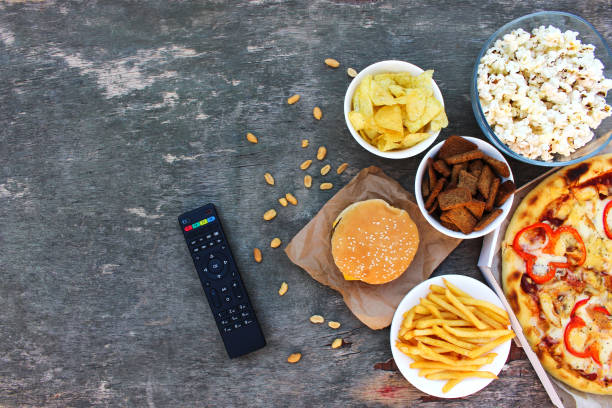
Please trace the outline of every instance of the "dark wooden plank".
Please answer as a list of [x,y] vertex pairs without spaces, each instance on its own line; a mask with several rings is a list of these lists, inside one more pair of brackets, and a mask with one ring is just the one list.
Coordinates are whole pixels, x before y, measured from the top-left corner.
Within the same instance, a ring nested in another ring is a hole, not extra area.
[[[433,1],[373,1],[125,2],[0,2],[0,267],[3,283],[0,287],[0,404],[4,406],[286,406],[403,406],[416,401],[428,406],[529,406],[549,403],[528,362],[520,358],[509,363],[498,381],[470,398],[446,402],[417,393],[398,373],[373,368],[390,358],[388,331],[369,331],[350,314],[337,294],[315,282],[267,244],[275,235],[287,243],[335,191],[363,167],[375,164],[413,191],[414,173],[422,156],[400,161],[380,159],[362,150],[345,128],[341,104],[349,79],[344,71],[350,66],[359,69],[379,60],[396,58],[436,70],[435,78],[444,96],[451,125],[443,134],[481,135],[470,109],[469,86],[475,57],[488,36],[510,19],[540,9],[559,9],[577,13],[592,22],[607,39],[612,35],[609,1],[509,2],[470,1],[452,5]],[[176,224],[177,214],[209,201],[217,203],[239,265],[268,341],[267,348],[237,360],[228,361]],[[332,172],[325,178],[338,186],[330,192],[304,190],[297,166],[323,144],[334,167],[347,160],[351,165],[341,177]],[[460,273],[481,278],[475,266],[482,241],[478,239],[463,243],[440,267],[437,273]],[[272,223],[263,223],[260,216],[286,192],[294,192],[300,205],[283,209]],[[315,312],[343,323],[338,331],[310,324],[306,319]],[[511,162],[520,185],[544,170]],[[250,257],[253,245],[264,249],[264,263],[256,265]],[[294,350],[305,354],[300,364],[289,366],[284,360]],[[352,343],[338,351],[328,346],[337,335]],[[325,57],[337,58],[343,66],[335,71],[322,64]],[[289,283],[289,293],[280,299],[275,292],[283,280]],[[243,137],[248,130],[260,137],[259,145],[248,144]],[[289,107],[284,100],[294,92],[303,95],[298,104]],[[264,185],[263,175],[267,170],[276,177],[276,187]],[[322,107],[323,119],[317,123],[310,114],[314,105]],[[311,140],[308,150],[298,147],[302,137]]]

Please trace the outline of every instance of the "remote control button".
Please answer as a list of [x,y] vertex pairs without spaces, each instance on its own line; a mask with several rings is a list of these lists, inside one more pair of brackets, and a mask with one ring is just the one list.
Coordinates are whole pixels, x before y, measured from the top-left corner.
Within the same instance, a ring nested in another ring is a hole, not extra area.
[[217,231],[216,230],[213,234],[215,237],[219,235],[219,232]]
[[218,294],[218,293],[214,288],[211,288],[209,292],[213,302],[214,306],[218,308],[219,306],[220,308],[221,304]]
[[230,327],[224,327],[223,330],[224,333],[230,333],[232,330],[232,328]]
[[224,286],[225,287],[221,287],[221,290],[220,288],[222,294],[226,294],[224,293],[228,291],[228,288]]
[[214,246],[214,242],[209,242],[208,246],[210,247]]
[[211,286],[211,282],[207,281],[205,281],[205,285],[206,287],[210,287]]
[[236,315],[232,315],[230,319],[231,319],[232,322],[238,321],[239,319],[240,318]]
[[234,281],[232,284],[232,291],[235,297],[240,300],[241,299],[243,298],[243,295],[238,284],[238,282]]
[[230,323],[230,321],[226,319],[223,320],[221,320],[220,323],[223,327],[224,326],[229,325]]
[[234,329],[238,329],[242,327],[242,324],[240,323],[235,323],[233,326]]
[[206,239],[209,240],[213,237],[211,236],[213,235],[209,234],[207,236],[206,234]]
[[192,240],[194,241],[190,241],[192,242],[190,243],[192,246],[196,244],[197,241],[196,240]]
[[222,272],[223,268],[223,264],[221,260],[214,258],[209,261],[208,265],[208,269],[211,273],[216,274]]
[[224,300],[225,300],[226,303],[230,303],[232,299],[231,298],[230,296],[225,296]]
[[223,319],[227,317],[228,315],[226,311],[220,311],[216,313],[215,314],[216,319]]
[[246,304],[241,304],[238,306],[239,310],[247,310],[248,308]]
[[243,323],[245,326],[254,322],[254,320],[246,319],[248,320],[244,320]]
[[234,308],[230,308],[229,310],[228,308],[228,312],[231,316],[231,314],[234,314],[238,311]]
[[219,237],[216,241],[217,244],[221,244],[222,242],[222,241]]
[[196,253],[199,251],[199,247],[198,249],[197,247],[193,249],[193,252]]
[[241,317],[245,318],[248,317],[249,317],[249,313],[247,312],[241,312]]

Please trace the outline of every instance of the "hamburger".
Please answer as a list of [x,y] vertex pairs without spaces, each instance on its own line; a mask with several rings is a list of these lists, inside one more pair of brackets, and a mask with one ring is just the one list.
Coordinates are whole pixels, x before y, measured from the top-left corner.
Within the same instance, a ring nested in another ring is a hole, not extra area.
[[406,211],[392,206],[380,199],[372,199],[354,203],[343,210],[334,221],[331,242],[333,259],[346,280],[360,280],[369,284],[386,284],[402,275],[411,263],[417,251],[419,240],[419,235],[417,227]]

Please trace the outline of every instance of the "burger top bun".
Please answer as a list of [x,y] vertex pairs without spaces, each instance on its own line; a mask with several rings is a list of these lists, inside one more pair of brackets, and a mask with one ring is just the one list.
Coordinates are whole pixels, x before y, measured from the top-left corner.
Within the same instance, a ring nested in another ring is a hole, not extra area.
[[398,278],[410,265],[417,251],[419,240],[419,234],[415,224],[406,211],[393,207],[383,200],[379,199],[372,199],[355,203],[349,206],[340,213],[334,222],[331,242],[332,246],[332,254],[334,261],[346,280],[359,280],[371,284],[383,284]]

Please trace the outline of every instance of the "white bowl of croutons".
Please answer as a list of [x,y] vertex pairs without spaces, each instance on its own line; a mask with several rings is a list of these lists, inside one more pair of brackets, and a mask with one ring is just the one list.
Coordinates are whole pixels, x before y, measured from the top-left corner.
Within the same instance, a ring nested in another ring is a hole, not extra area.
[[436,229],[446,235],[461,239],[471,239],[486,235],[497,228],[509,214],[515,189],[513,176],[510,167],[501,153],[491,145],[483,140],[472,137],[454,135],[432,147],[423,158],[417,170],[415,182],[415,195],[418,205],[427,221]]

